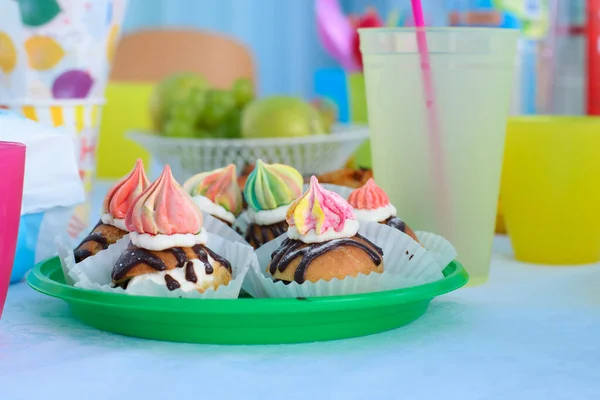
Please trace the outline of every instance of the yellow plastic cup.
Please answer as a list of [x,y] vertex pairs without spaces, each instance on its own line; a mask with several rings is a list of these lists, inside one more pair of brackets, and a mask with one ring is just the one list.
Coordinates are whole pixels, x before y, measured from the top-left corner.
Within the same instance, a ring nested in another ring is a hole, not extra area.
[[504,217],[517,260],[534,263],[560,265],[592,263],[600,261],[600,186],[597,181],[600,174],[600,118],[592,117],[518,117],[510,119],[508,124],[502,181],[501,198]]
[[149,109],[149,99],[155,85],[154,83],[142,83],[118,82],[112,81],[107,85],[106,94],[106,104],[104,108],[99,140],[97,177],[103,179],[117,179],[127,174],[131,169],[137,158],[141,158],[148,167],[150,157],[149,153],[139,145],[125,138],[127,132],[131,130],[151,130],[151,119]]

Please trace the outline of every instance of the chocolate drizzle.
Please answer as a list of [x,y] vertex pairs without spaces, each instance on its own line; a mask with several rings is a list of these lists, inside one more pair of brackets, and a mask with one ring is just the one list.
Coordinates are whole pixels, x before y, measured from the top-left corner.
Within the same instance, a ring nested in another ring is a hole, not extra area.
[[79,246],[80,246],[87,242],[93,241],[98,243],[102,245],[106,250],[107,246],[108,248],[107,239],[98,232],[94,231],[101,225],[103,225],[102,221],[100,220],[94,227],[91,231],[91,232],[87,237],[83,239]]
[[195,272],[193,262],[189,261],[186,264],[185,276],[186,280],[193,283],[197,283],[197,276]]
[[177,268],[181,268],[185,265],[188,260],[185,251],[181,248],[176,247],[169,250],[172,252],[175,257],[177,261]]
[[[163,271],[167,270],[167,266],[163,260],[153,252],[130,244],[126,251],[121,255],[115,264],[112,273],[112,279],[116,282],[121,280],[135,267],[141,264],[145,264],[157,271]],[[213,266],[209,263],[208,256],[232,272],[231,265],[229,261],[215,253],[203,245],[198,244],[191,248],[200,261],[204,264],[206,273],[211,275],[214,271]],[[176,268],[186,268],[186,280],[196,283],[197,277],[193,269],[193,264],[189,259],[184,249],[178,247],[167,250],[173,254],[177,261]],[[169,285],[167,276],[176,282],[170,275],[165,275],[165,279]]]
[[206,274],[211,274],[214,272],[212,267],[209,262],[208,257],[208,255],[206,251],[204,251],[204,248],[199,245],[197,245],[193,247],[194,252],[197,254],[198,258],[203,264],[204,265]]
[[79,249],[79,248],[74,251],[74,254],[75,262],[78,263],[93,255],[93,254],[90,250],[84,249]]
[[196,245],[192,248],[198,257],[199,260],[204,263],[205,267],[206,274],[213,274],[213,269],[212,265],[208,261],[207,255],[227,269],[232,273],[232,268],[230,262],[224,258],[214,252],[210,249],[202,245]]
[[252,245],[257,248],[270,241],[276,238],[286,232],[288,228],[287,222],[285,220],[280,222],[269,225],[261,225],[253,224],[249,225],[245,237],[246,241]]
[[399,230],[402,232],[406,233],[406,223],[398,217],[392,216],[393,217],[389,217],[384,223],[386,225]]
[[363,250],[367,253],[376,265],[381,265],[383,254],[383,250],[357,233],[354,238],[361,239],[369,244],[350,238],[340,238],[321,243],[308,244],[306,247],[303,241],[286,238],[275,252],[272,253],[272,258],[269,269],[272,276],[278,271],[282,273],[295,258],[302,257],[294,273],[294,281],[302,284],[305,280],[306,272],[310,264],[313,260],[326,253],[342,246],[353,246]]
[[93,252],[87,249],[80,248],[86,243],[91,242],[95,242],[101,246],[102,250],[106,250],[109,245],[106,237],[103,236],[101,232],[96,232],[96,230],[100,225],[104,225],[101,220],[94,226],[89,235],[85,237],[75,250],[74,255],[76,263],[78,263],[93,255]]
[[167,267],[163,260],[148,250],[130,245],[124,253],[120,256],[115,265],[112,272],[112,277],[113,281],[118,281],[124,278],[131,269],[140,264],[146,264],[157,271],[163,271],[167,269]]
[[167,288],[171,291],[172,291],[181,287],[181,286],[178,281],[174,279],[171,275],[167,274],[165,276],[165,280]]

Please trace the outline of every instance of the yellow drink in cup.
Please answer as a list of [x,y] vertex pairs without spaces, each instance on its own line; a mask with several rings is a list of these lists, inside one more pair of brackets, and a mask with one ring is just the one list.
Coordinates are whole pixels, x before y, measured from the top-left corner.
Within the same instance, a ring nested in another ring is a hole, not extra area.
[[517,260],[545,264],[580,264],[600,261],[600,186],[597,181],[600,174],[600,117],[521,117],[509,119],[506,143],[505,162],[502,179],[502,197],[503,213]]
[[[429,51],[435,99],[440,127],[443,177],[448,191],[440,198],[440,184],[433,174],[433,147],[430,141],[428,121],[429,115],[424,95],[419,52],[414,28],[360,29],[361,47],[364,64],[373,166],[376,180],[387,191],[399,214],[412,227],[441,234],[456,246],[460,260],[468,271],[474,284],[483,282],[488,278],[500,181],[507,116],[511,91],[518,31],[504,29],[462,28],[427,28],[426,33]],[[444,211],[440,216],[440,206]]]

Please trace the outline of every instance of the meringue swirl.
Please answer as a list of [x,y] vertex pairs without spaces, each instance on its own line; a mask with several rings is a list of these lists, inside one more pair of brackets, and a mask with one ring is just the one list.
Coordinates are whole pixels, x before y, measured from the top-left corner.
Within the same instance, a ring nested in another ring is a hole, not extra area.
[[108,215],[114,219],[120,220],[124,219],[130,207],[134,201],[143,191],[147,189],[150,183],[145,173],[142,160],[138,159],[132,171],[113,186],[109,190],[106,195],[103,202],[103,214]]
[[308,190],[300,197],[291,204],[287,212],[286,219],[289,225],[288,237],[311,243],[330,240],[339,237],[352,237],[358,230],[358,225],[351,206],[337,193],[324,189],[319,183],[316,177],[312,175]]
[[244,189],[244,196],[248,205],[252,210],[257,211],[273,210],[291,203],[302,194],[303,186],[303,178],[299,171],[292,167],[284,164],[268,164],[258,159],[255,167],[248,177]]
[[213,202],[214,204],[224,208],[228,212],[237,215],[241,212],[243,204],[241,191],[237,181],[237,174],[235,164],[229,164],[228,166],[210,171],[197,174],[193,176],[184,183],[184,189],[192,196],[202,196]]
[[363,186],[353,191],[347,200],[354,209],[357,219],[361,221],[370,221],[379,222],[384,221],[390,217],[396,216],[396,208],[391,204],[388,196],[382,188],[378,186],[371,177]]
[[368,210],[372,210],[384,207],[390,204],[389,197],[383,189],[377,185],[373,178],[370,178],[363,186],[355,190],[349,195],[348,200],[349,204],[355,209]]
[[167,165],[159,178],[146,189],[135,201],[126,216],[126,225],[129,231],[140,234],[159,235],[171,235],[198,234],[202,231],[203,219],[201,211],[186,191],[177,183],[172,174],[170,166]]

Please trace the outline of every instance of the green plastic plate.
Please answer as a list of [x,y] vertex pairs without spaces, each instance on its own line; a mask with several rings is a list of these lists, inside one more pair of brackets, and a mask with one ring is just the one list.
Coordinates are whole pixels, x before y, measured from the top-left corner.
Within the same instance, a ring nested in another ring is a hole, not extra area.
[[205,299],[180,299],[149,297],[100,292],[76,288],[64,283],[64,277],[58,257],[38,264],[28,276],[27,281],[32,288],[44,294],[65,300],[69,305],[74,316],[89,325],[99,329],[119,334],[150,339],[181,342],[221,344],[280,344],[331,340],[362,336],[394,329],[412,322],[424,314],[433,297],[458,289],[467,283],[468,275],[461,264],[455,261],[448,265],[444,271],[445,278],[435,282],[410,288],[382,292],[332,297],[279,299],[264,299],[242,298],[233,300]]

